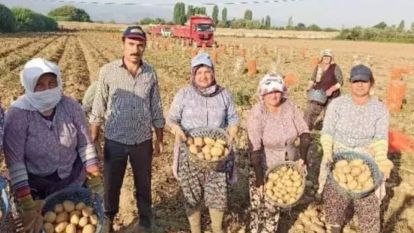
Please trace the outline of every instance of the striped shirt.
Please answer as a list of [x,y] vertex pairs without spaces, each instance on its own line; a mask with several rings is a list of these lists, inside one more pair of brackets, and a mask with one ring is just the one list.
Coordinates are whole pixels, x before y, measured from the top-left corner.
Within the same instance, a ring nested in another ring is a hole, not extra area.
[[371,97],[368,103],[361,105],[354,104],[350,95],[346,95],[334,99],[328,106],[324,120],[321,133],[330,135],[334,141],[350,148],[364,147],[369,145],[376,140],[388,140],[389,114],[385,105],[375,97]]
[[152,132],[151,125],[155,128],[163,128],[165,123],[159,89],[157,76],[153,68],[145,62],[142,63],[141,70],[135,77],[130,74],[125,67],[121,58],[103,66],[100,70],[98,84],[93,104],[90,122],[101,124],[105,122],[105,138],[128,145],[138,144],[152,138]]
[[193,86],[189,86],[179,90],[174,99],[170,109],[168,120],[172,122],[180,124],[183,130],[187,130],[200,127],[225,128],[231,125],[235,125],[239,123],[239,118],[236,111],[234,103],[229,92],[225,89],[218,94],[212,97],[204,97],[197,92]]
[[94,145],[91,141],[88,127],[85,115],[79,103],[72,98],[64,96],[56,107],[55,114],[52,121],[46,120],[38,111],[30,111],[12,107],[7,111],[5,119],[4,138],[4,149],[6,161],[10,174],[13,187],[16,191],[18,197],[22,197],[31,193],[28,181],[28,173],[44,177],[56,172],[62,180],[71,174],[74,162],[79,156],[84,164],[86,169],[79,175],[78,184],[83,184],[86,170],[92,172],[97,170],[97,159]]

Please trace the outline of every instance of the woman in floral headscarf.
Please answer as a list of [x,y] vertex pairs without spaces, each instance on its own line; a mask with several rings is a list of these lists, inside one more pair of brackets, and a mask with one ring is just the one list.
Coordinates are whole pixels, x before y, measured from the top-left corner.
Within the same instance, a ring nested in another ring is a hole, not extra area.
[[[260,81],[258,89],[260,100],[251,110],[248,116],[247,125],[247,130],[251,148],[251,153],[250,157],[253,168],[249,178],[250,188],[250,200],[251,204],[250,215],[250,231],[253,233],[259,233],[276,232],[279,220],[279,209],[271,204],[264,195],[264,175],[266,171],[279,163],[287,160],[294,161],[301,158],[300,164],[305,163],[310,141],[309,131],[301,112],[293,102],[287,98],[287,90],[283,78],[279,75],[267,75]],[[294,144],[294,142],[299,138],[300,140],[299,154]]]
[[184,132],[192,129],[202,127],[222,128],[228,130],[230,140],[234,139],[236,135],[239,118],[236,112],[235,105],[228,90],[220,86],[216,83],[213,63],[208,54],[202,53],[193,58],[191,65],[191,85],[181,89],[174,98],[169,114],[168,123],[176,137],[176,154],[174,164],[174,173],[179,182],[184,194],[185,204],[186,210],[190,225],[191,233],[201,233],[201,203],[204,202],[209,209],[211,221],[211,225],[213,233],[223,233],[222,223],[224,212],[227,207],[227,184],[230,171],[216,171],[199,169],[188,162],[188,155],[179,144],[187,139]]

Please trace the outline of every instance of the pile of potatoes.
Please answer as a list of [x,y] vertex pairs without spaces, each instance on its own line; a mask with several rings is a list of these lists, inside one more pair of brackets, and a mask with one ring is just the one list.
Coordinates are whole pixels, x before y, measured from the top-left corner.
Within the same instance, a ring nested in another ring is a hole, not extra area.
[[327,230],[329,228],[326,223],[325,216],[322,210],[321,206],[314,205],[310,205],[305,211],[299,214],[298,218],[295,222],[293,226],[289,231],[289,233],[324,233],[331,232]]
[[350,192],[362,192],[370,189],[374,186],[374,182],[371,171],[367,164],[361,159],[355,159],[350,161],[344,160],[340,160],[335,163],[333,171],[333,176],[335,180],[339,185],[345,189]]
[[267,196],[272,200],[279,204],[288,205],[292,204],[298,201],[301,197],[302,192],[304,188],[303,177],[301,173],[295,169],[284,165],[273,171],[268,174],[267,181],[265,185],[265,191]]
[[212,161],[212,162],[221,160],[223,158],[229,154],[229,148],[228,150],[226,141],[220,139],[216,139],[216,140],[210,137],[193,137],[195,138],[188,137],[187,142],[186,142],[189,149],[191,153],[199,158],[199,159],[207,161]]
[[44,214],[44,227],[45,233],[95,233],[97,225],[99,220],[92,207],[86,205],[85,203],[81,202],[75,204],[74,202],[66,200],[63,203],[55,205],[53,211],[49,211]]

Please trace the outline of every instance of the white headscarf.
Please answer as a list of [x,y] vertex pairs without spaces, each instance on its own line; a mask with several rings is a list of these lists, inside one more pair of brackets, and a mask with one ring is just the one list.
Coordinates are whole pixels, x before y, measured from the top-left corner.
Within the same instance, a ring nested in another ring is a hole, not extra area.
[[[25,90],[25,94],[19,97],[16,101],[12,103],[12,106],[18,108],[31,111],[37,111],[44,112],[52,109],[58,104],[62,97],[62,82],[60,70],[58,66],[54,63],[49,61],[42,58],[34,58],[26,63],[23,70],[20,74],[20,79],[21,83]],[[51,73],[55,74],[57,78],[57,82],[58,86],[56,88],[50,89],[43,91],[38,92],[34,92],[34,90],[40,77],[46,73]]]

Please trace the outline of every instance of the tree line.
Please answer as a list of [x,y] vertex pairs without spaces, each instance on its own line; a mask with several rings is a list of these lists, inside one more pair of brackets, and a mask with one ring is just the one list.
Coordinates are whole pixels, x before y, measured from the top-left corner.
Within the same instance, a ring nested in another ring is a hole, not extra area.
[[[229,28],[263,29],[288,30],[298,30],[321,31],[336,31],[332,28],[322,28],[315,24],[312,24],[308,26],[302,23],[298,23],[298,24],[294,26],[292,17],[289,18],[288,23],[286,27],[282,27],[272,26],[271,17],[267,15],[259,20],[254,18],[253,10],[246,9],[244,13],[244,17],[240,19],[235,18],[231,19],[228,19],[228,9],[224,7],[221,11],[217,5],[214,5],[210,16],[213,20],[216,27]],[[191,16],[196,15],[207,15],[206,8],[204,7],[199,7],[191,5],[186,6],[183,2],[178,2],[174,5],[173,12],[173,20],[168,22],[160,18],[144,18],[138,22],[145,25],[150,24],[169,24],[184,25]]]
[[58,30],[58,25],[57,21],[75,21],[90,22],[90,16],[84,10],[76,8],[68,5],[57,8],[49,12],[47,16],[33,11],[27,8],[17,7],[10,9],[4,5],[0,4],[0,33],[17,32],[35,32],[54,31]]

